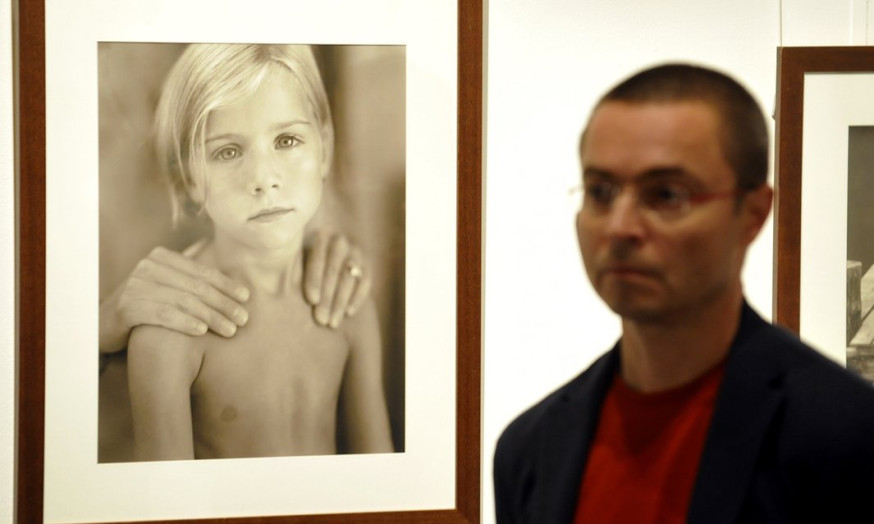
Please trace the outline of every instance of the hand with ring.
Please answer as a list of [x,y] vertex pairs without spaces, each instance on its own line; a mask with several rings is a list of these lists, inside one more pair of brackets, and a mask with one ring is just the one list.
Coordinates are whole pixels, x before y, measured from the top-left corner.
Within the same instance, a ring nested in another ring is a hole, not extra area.
[[355,279],[358,279],[362,277],[363,273],[361,266],[354,262],[350,259],[346,265],[346,269],[349,276]]
[[[246,288],[215,269],[201,265],[192,259],[205,243],[200,241],[182,253],[159,247],[142,259],[127,278],[100,304],[99,349],[101,353],[113,353],[126,347],[132,327],[145,324],[157,325],[194,336],[202,334],[209,330],[227,337],[233,336],[238,328],[247,322],[249,316],[244,305],[250,293]],[[359,248],[353,246],[340,234],[314,232],[310,236],[303,263],[306,300],[314,307],[314,317],[320,325],[339,326],[345,316],[352,316],[368,297],[371,284],[369,273],[361,261],[363,257]]]
[[356,313],[368,297],[372,283],[371,276],[361,251],[357,246],[351,245],[345,237],[322,232],[315,232],[310,237],[305,247],[307,263],[316,267],[320,265],[325,268],[323,273],[307,270],[304,275],[304,293],[307,300],[314,308],[314,318],[318,324],[334,328],[338,327],[345,316],[351,316]]

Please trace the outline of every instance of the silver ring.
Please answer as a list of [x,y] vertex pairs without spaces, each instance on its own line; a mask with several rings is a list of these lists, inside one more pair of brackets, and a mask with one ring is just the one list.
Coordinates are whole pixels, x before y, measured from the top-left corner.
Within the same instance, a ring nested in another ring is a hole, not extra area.
[[353,278],[358,279],[362,277],[363,273],[361,266],[350,260],[351,261],[347,262],[346,269],[349,275]]

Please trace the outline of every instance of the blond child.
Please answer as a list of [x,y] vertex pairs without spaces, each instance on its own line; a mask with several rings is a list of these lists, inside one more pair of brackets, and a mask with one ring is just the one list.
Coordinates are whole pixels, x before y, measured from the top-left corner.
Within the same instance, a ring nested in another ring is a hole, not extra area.
[[309,46],[212,44],[189,46],[170,73],[156,115],[156,138],[159,158],[171,179],[176,209],[195,206],[213,221],[213,238],[195,259],[240,281],[252,292],[247,305],[250,320],[230,339],[211,333],[196,338],[153,325],[135,328],[129,343],[128,367],[137,457],[143,460],[330,454],[337,452],[338,414],[346,431],[343,436],[350,452],[392,452],[392,447],[382,381],[382,351],[374,305],[369,301],[337,331],[319,328],[302,293],[299,260],[306,226],[317,210],[333,153],[333,130],[327,96]]

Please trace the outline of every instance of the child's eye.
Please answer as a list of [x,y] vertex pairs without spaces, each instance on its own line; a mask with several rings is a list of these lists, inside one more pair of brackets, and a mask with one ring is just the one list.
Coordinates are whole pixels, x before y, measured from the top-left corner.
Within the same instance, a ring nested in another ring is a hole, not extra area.
[[240,150],[235,146],[227,146],[219,149],[213,153],[212,157],[217,160],[228,161],[238,158],[241,154]]
[[296,137],[289,135],[282,135],[276,139],[276,147],[279,149],[285,149],[293,147],[297,145],[300,141]]

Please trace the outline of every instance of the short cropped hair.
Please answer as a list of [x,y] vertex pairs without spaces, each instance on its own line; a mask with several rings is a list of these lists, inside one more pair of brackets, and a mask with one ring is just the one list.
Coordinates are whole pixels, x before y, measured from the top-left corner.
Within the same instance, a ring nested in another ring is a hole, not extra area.
[[[754,189],[767,182],[769,143],[765,118],[759,105],[750,93],[734,79],[720,72],[702,67],[684,64],[666,64],[647,69],[637,73],[612,88],[598,101],[594,111],[608,102],[621,102],[634,104],[689,102],[703,102],[715,109],[720,121],[720,137],[726,161],[735,173],[737,186],[740,191]],[[580,145],[584,144],[588,123],[582,135]]]
[[156,112],[154,126],[155,143],[158,161],[169,180],[174,222],[186,211],[193,213],[192,208],[201,211],[208,192],[208,182],[205,178],[205,137],[208,114],[215,110],[234,103],[255,92],[271,71],[280,67],[290,72],[299,82],[319,129],[323,150],[323,174],[327,174],[333,154],[334,132],[328,98],[313,51],[308,45],[238,44],[193,44],[188,46],[174,65],[165,81]]

